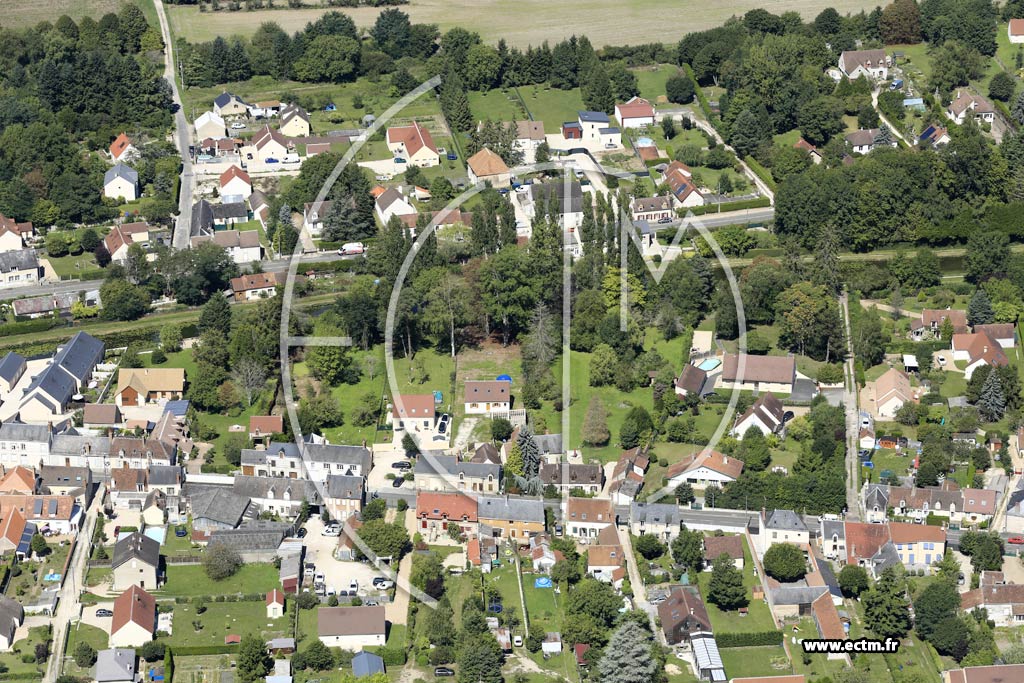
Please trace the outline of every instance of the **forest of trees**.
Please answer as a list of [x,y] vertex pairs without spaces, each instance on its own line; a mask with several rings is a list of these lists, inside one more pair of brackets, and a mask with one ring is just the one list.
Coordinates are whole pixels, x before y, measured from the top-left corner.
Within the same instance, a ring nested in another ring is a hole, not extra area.
[[42,226],[98,221],[112,216],[111,208],[102,202],[100,190],[107,165],[102,158],[81,153],[82,148],[105,151],[112,139],[125,129],[133,134],[150,131],[162,138],[171,121],[171,89],[163,77],[162,42],[158,28],[149,26],[139,7],[126,4],[118,14],[106,14],[98,22],[87,16],[77,23],[66,16],[26,29],[0,29],[0,42],[5,46],[0,57],[0,212],[18,220],[30,220]]

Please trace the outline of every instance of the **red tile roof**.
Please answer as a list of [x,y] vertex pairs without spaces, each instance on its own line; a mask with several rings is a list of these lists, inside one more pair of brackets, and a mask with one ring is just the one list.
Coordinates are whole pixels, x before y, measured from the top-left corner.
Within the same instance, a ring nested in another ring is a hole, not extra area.
[[437,148],[428,130],[415,121],[411,126],[393,127],[387,129],[386,135],[388,143],[393,144],[402,143],[406,149],[406,153],[411,157],[418,153],[425,146],[437,155]]
[[114,160],[119,160],[122,155],[128,147],[132,144],[126,133],[122,132],[111,144],[109,149],[110,153]]
[[249,434],[257,433],[265,435],[283,433],[283,416],[251,416],[249,422]]
[[898,522],[891,522],[888,524],[891,540],[895,543],[936,542],[946,543],[946,533],[944,529],[935,526],[914,524]]
[[705,451],[690,456],[668,468],[666,475],[669,479],[689,471],[704,467],[735,479],[739,477],[743,468],[743,462],[735,457],[730,457],[716,451]]
[[135,623],[151,633],[155,630],[156,616],[156,602],[153,596],[137,585],[133,585],[114,600],[113,609],[113,618],[111,630],[111,635],[115,634],[129,623]]
[[410,417],[417,418],[432,417],[436,411],[436,406],[433,394],[409,394],[400,396],[392,402],[392,417]]
[[462,520],[470,522],[477,522],[477,498],[459,493],[446,493],[420,492],[417,497],[416,508],[416,518],[445,521],[449,520],[453,521]]
[[220,187],[222,188],[235,178],[241,178],[246,184],[251,186],[251,180],[248,174],[236,165],[232,165],[220,175],[219,180]]

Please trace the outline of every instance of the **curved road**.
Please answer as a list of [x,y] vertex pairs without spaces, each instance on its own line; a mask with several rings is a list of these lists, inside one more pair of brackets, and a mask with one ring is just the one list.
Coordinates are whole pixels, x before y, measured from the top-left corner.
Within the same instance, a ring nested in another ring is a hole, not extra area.
[[172,239],[172,247],[176,249],[185,249],[189,246],[192,200],[195,187],[195,181],[189,149],[192,144],[191,129],[186,119],[175,76],[174,46],[162,0],[154,0],[155,7],[165,48],[165,77],[170,85],[174,104],[176,104],[174,141],[182,160],[182,168],[179,198],[179,208]]

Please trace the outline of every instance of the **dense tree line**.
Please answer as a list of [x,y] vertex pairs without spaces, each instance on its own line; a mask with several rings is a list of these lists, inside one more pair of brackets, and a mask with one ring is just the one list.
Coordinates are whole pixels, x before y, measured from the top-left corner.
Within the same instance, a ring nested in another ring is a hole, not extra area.
[[170,87],[162,77],[163,61],[156,53],[163,48],[158,29],[149,26],[139,7],[126,4],[118,14],[106,14],[98,22],[86,16],[78,24],[66,16],[24,30],[1,29],[0,40],[5,47],[0,58],[0,212],[19,220],[31,220],[43,226],[97,221],[112,215],[101,199],[102,178],[107,166],[99,156],[82,154],[81,143],[91,150],[105,150],[117,134],[126,130],[133,134],[149,131],[161,137],[170,122]]

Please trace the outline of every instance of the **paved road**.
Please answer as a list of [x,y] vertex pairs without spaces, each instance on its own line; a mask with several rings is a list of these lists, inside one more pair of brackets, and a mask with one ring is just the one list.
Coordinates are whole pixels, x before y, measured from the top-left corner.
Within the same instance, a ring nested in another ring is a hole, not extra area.
[[170,85],[174,102],[177,106],[175,114],[175,124],[176,128],[174,140],[182,161],[182,168],[179,201],[179,210],[172,239],[172,246],[176,249],[186,249],[189,245],[191,218],[191,210],[195,185],[195,179],[189,149],[192,144],[191,129],[186,119],[183,103],[178,90],[175,74],[174,46],[162,0],[154,0],[155,6],[165,48],[165,77]]
[[48,662],[44,681],[50,683],[55,682],[60,672],[62,650],[70,621],[79,617],[81,612],[79,597],[84,584],[85,573],[92,535],[105,487],[101,484],[93,499],[91,507],[86,511],[68,573],[63,583],[56,612],[52,619],[53,629],[53,643],[54,651]]
[[860,519],[858,488],[859,470],[858,454],[860,418],[857,403],[857,390],[848,305],[848,295],[844,291],[838,300],[843,314],[847,347],[847,355],[844,365],[844,402],[846,421],[847,443],[846,463],[847,473],[846,489],[847,507],[847,520],[856,521]]

